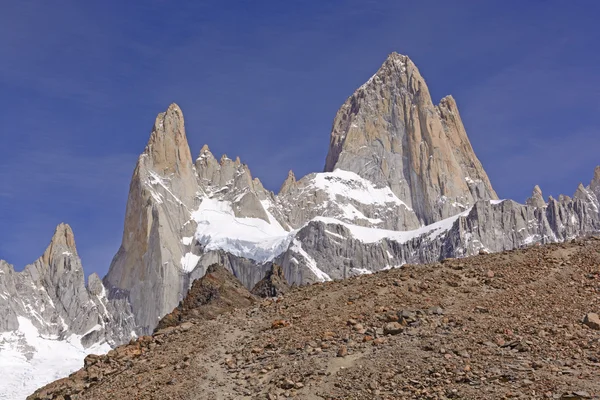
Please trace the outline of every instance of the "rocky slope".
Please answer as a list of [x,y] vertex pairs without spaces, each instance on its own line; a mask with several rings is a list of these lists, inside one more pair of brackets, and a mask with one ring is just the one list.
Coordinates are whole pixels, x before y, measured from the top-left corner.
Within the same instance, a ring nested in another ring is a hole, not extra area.
[[[204,313],[205,301],[197,302],[195,293],[187,301],[185,322],[159,330],[151,336],[144,336],[103,356],[89,356],[83,369],[36,392],[29,399],[104,399],[125,398],[148,399],[335,399],[490,399],[513,398],[542,399],[600,399],[600,383],[596,378],[600,372],[600,323],[597,314],[600,310],[600,239],[596,237],[460,259],[448,259],[430,265],[407,265],[402,268],[349,279],[296,288],[279,298],[247,303],[236,310],[222,309],[223,314],[207,320]],[[228,302],[247,301],[248,292],[229,292]],[[232,280],[222,271],[218,287]]]
[[73,233],[69,225],[61,224],[57,228],[48,247],[42,256],[32,264],[26,266],[22,272],[16,272],[12,266],[0,260],[0,375],[0,398],[12,399],[21,398],[45,382],[49,382],[67,374],[80,367],[82,358],[89,352],[106,351],[135,337],[135,324],[127,298],[116,295],[110,297],[96,274],[91,274],[86,287],[81,262],[78,256]]

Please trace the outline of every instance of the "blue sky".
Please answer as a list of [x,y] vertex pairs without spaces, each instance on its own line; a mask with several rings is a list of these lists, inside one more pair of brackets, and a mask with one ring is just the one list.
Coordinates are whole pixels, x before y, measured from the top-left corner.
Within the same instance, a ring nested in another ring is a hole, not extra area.
[[270,190],[277,190],[291,168],[299,176],[322,169],[334,114],[347,97],[376,71],[392,50],[411,56],[427,81],[435,103],[449,93],[455,97],[473,145],[500,197],[523,201],[538,183],[547,195],[572,194],[579,182],[589,183],[600,150],[600,27],[597,23],[600,7],[598,1],[400,1],[351,0],[345,1],[102,1],[3,1],[0,16],[0,111],[0,256],[20,269],[42,254],[58,222],[71,223],[86,272],[104,275],[120,243],[129,180],[138,154],[143,150],[156,114],[175,101],[182,107],[193,157],[206,142],[215,155],[239,156]]

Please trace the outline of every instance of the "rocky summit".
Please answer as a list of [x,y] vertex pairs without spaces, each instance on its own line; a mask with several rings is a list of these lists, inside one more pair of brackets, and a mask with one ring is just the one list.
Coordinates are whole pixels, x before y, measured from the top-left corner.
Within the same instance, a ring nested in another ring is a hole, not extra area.
[[[183,329],[174,327],[186,320],[186,331],[195,332],[194,339],[218,342],[214,335],[220,333],[237,345],[253,324],[251,319],[222,331],[204,331],[206,325],[216,329],[221,313],[246,313],[234,309],[254,306],[260,297],[283,296],[285,309],[292,308],[289,298],[303,303],[334,281],[400,268],[411,271],[414,281],[429,269],[405,265],[424,264],[437,265],[438,261],[523,248],[538,244],[563,243],[600,232],[600,166],[595,170],[590,184],[580,184],[573,195],[545,199],[538,185],[524,204],[499,199],[470,143],[453,96],[444,97],[435,105],[420,71],[408,57],[393,52],[371,78],[348,98],[334,118],[324,170],[298,178],[291,170],[277,193],[267,189],[239,158],[216,157],[205,144],[194,158],[188,144],[183,110],[174,103],[156,117],[147,145],[136,162],[130,185],[121,244],[104,279],[92,274],[86,285],[72,230],[61,224],[43,256],[21,272],[0,260],[0,373],[8,379],[0,380],[0,393],[10,393],[9,398],[22,398],[36,387],[77,369],[86,353],[107,351],[136,337],[147,338],[132,345],[137,356],[166,341],[150,339],[153,332],[170,328],[174,338]],[[370,330],[368,342],[387,344],[386,333],[395,337],[410,331],[403,325],[445,318],[438,313],[405,309],[404,319],[386,321],[383,333]],[[282,315],[276,324],[284,332],[297,332],[295,320],[312,311],[304,308],[302,312]],[[276,385],[276,396],[304,388],[303,379],[288,377],[294,382]],[[388,276],[405,276],[396,271],[363,278],[359,282],[378,282],[386,288]],[[101,376],[123,371],[114,352],[101,363],[111,366]],[[334,343],[342,359],[354,353],[351,343]],[[400,379],[395,390],[411,392],[420,385]],[[451,368],[427,373],[430,379],[450,379]],[[374,316],[364,319],[353,332],[361,332],[376,320]],[[233,383],[240,391],[229,392],[250,396],[255,389]],[[349,378],[332,385],[342,398]],[[204,317],[217,317],[198,324],[195,310],[201,307]],[[71,361],[56,367],[55,358],[68,353]],[[214,357],[219,348],[199,345]],[[173,391],[186,386],[174,377]],[[380,380],[368,390],[382,393]],[[249,371],[235,367],[237,380]],[[95,374],[85,385],[103,380]],[[315,353],[333,348],[311,346]],[[46,365],[48,373],[31,373]],[[318,285],[290,291],[291,286]],[[401,357],[401,352],[390,349],[392,357]],[[354,314],[360,310],[350,307],[344,313]],[[283,305],[270,305],[283,314]],[[424,290],[418,285],[399,288]],[[588,328],[597,319],[590,314]],[[257,347],[256,358],[266,353]],[[144,384],[156,387],[144,376]]]
[[224,296],[238,305],[237,309],[221,308],[219,314],[210,302],[197,301],[196,283],[184,302],[185,318],[180,322],[139,338],[104,355],[86,357],[84,369],[37,391],[30,400],[65,399],[299,399],[600,399],[600,333],[596,311],[600,311],[600,238],[592,237],[561,243],[442,261],[425,265],[411,265],[343,280],[298,287],[275,299],[248,301],[248,292],[217,289],[233,283],[222,267],[211,267],[212,297]]

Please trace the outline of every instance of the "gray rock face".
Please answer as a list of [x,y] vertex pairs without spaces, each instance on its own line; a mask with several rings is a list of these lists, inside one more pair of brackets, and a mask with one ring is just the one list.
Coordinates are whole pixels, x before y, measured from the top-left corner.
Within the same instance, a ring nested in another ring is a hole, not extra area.
[[183,115],[178,105],[172,104],[167,111],[157,116],[148,144],[139,158],[132,178],[127,206],[122,244],[112,263],[103,283],[113,291],[126,293],[131,303],[140,333],[149,334],[160,318],[170,311],[182,299],[182,294],[187,288],[182,288],[182,276],[186,274],[181,269],[181,260],[185,253],[181,237],[192,236],[194,228],[191,224],[186,225],[196,205],[197,180],[185,132]]
[[546,202],[544,201],[543,194],[541,188],[537,185],[533,188],[532,196],[526,200],[526,204],[534,207],[538,207],[541,208],[546,207]]
[[565,241],[580,236],[600,233],[600,220],[593,200],[574,199],[560,202],[551,198],[547,207],[542,208],[531,205],[523,205],[510,200],[499,202],[480,200],[469,211],[424,229],[418,230],[404,236],[391,234],[376,240],[365,240],[364,232],[356,232],[347,225],[314,221],[298,232],[297,238],[306,254],[303,258],[291,248],[279,258],[285,271],[292,264],[302,272],[300,276],[290,275],[290,282],[302,284],[319,280],[308,266],[312,262],[325,274],[332,279],[343,279],[353,275],[411,264],[436,262],[446,258],[463,257],[476,254],[481,250],[498,252],[535,244]]
[[266,276],[253,287],[251,293],[257,296],[265,298],[272,297],[277,297],[286,293],[291,289],[285,277],[282,267],[276,264],[273,264],[271,270],[267,272]]
[[345,102],[334,120],[329,149],[325,165],[325,171],[333,171],[337,168],[355,173],[379,186],[390,188],[397,197],[413,209],[419,221],[426,225],[448,217],[465,210],[479,199],[496,199],[497,197],[481,164],[475,155],[468,139],[454,99],[450,96],[443,99],[438,106],[433,104],[427,87],[416,66],[408,57],[393,52],[387,59],[377,73]]
[[48,247],[42,256],[32,264],[26,266],[22,272],[15,272],[13,267],[4,261],[0,262],[0,332],[16,331],[19,327],[18,317],[28,318],[41,334],[58,340],[65,339],[74,334],[80,336],[83,347],[105,342],[113,346],[128,341],[135,328],[135,324],[128,301],[124,298],[109,299],[106,290],[96,274],[91,275],[87,288],[84,281],[84,272],[76,250],[73,232],[68,225],[62,224],[57,227],[54,235]]

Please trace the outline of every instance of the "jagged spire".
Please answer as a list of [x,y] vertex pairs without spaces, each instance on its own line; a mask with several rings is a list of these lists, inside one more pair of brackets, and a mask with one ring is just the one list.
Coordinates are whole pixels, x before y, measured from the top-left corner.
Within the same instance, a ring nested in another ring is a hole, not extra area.
[[526,200],[526,204],[532,206],[536,207],[541,208],[546,206],[541,188],[537,185],[535,185],[534,189],[533,189],[531,197]]
[[296,182],[296,178],[292,170],[289,170],[286,180],[285,180],[280,188],[279,194],[284,194],[288,192],[291,188],[295,186]]
[[56,228],[49,245],[43,255],[43,261],[47,264],[49,264],[53,257],[58,253],[69,255],[76,255],[77,253],[74,236],[72,229],[67,223],[60,223]]
[[192,159],[185,131],[185,127],[183,113],[177,104],[172,103],[165,112],[159,113],[156,118],[149,140],[142,157],[148,157],[152,164],[150,168],[161,174],[178,173],[184,172],[192,167]]

